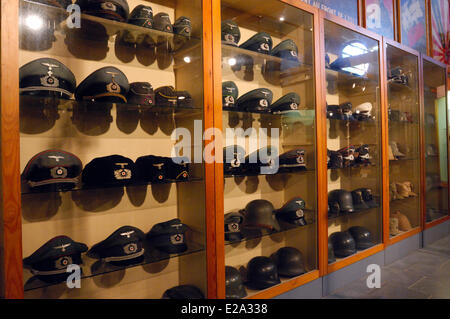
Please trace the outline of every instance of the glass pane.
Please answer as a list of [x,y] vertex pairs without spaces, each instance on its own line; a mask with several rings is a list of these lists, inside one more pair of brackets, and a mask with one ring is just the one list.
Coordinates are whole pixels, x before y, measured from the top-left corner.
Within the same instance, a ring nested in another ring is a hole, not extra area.
[[[20,141],[21,145],[23,257],[34,256],[24,260],[25,297],[30,298],[161,298],[168,289],[181,285],[194,285],[203,294],[207,293],[206,275],[204,173],[202,159],[192,157],[204,146],[194,138],[194,127],[201,129],[203,116],[202,1],[158,1],[128,0],[129,9],[116,5],[101,10],[81,6],[81,18],[74,10],[70,18],[65,8],[55,4],[68,1],[36,1],[20,0]],[[65,284],[67,264],[81,265],[81,289],[69,289]],[[170,134],[177,128],[183,129],[183,140],[190,142],[178,153]],[[57,255],[41,256],[48,251],[58,251]],[[185,156],[181,162],[171,160],[176,156]],[[42,250],[35,252],[48,241]]]
[[439,219],[448,215],[448,176],[447,143],[447,105],[445,87],[445,74],[446,70],[424,59],[423,64],[424,90],[425,141],[426,163],[426,178],[425,182],[426,190],[425,196],[426,206],[426,223]]
[[[396,236],[420,226],[420,160],[419,101],[418,70],[418,57],[392,46],[387,45],[388,96],[389,146],[388,145],[389,165],[390,215],[390,237]],[[432,156],[434,149],[430,147],[426,149]]]
[[381,151],[379,65],[379,45],[377,41],[326,20],[325,25],[326,82],[327,120],[328,178],[328,207],[329,263],[333,263],[382,242],[381,173]]
[[[226,244],[225,255],[227,282],[239,274],[246,288],[238,297],[255,295],[260,291],[317,269],[315,141],[315,109],[313,21],[312,15],[276,0],[264,1],[239,1],[223,0],[222,5],[222,60],[224,145],[229,152],[224,151],[224,196]],[[270,267],[274,279],[257,277],[258,268]],[[295,261],[296,268],[287,269],[284,254]],[[228,291],[227,298],[233,297]]]

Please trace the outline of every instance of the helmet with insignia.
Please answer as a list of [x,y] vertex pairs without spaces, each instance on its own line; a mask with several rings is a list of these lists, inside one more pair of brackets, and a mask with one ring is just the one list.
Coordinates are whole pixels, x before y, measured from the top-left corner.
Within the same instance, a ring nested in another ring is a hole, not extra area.
[[128,23],[142,27],[149,28],[151,29],[153,25],[153,11],[151,7],[149,6],[141,5],[137,5],[132,11],[128,20]]
[[298,110],[300,103],[300,96],[296,93],[292,92],[285,95],[279,99],[271,105],[271,110],[273,114],[284,114],[292,112],[298,112]]
[[135,180],[136,171],[134,162],[130,159],[126,157],[118,155],[112,155],[110,156],[96,158],[86,165],[82,173],[82,181],[84,185],[89,187],[94,186],[94,187],[113,186],[124,186]]
[[153,226],[147,235],[147,238],[151,246],[161,251],[168,253],[180,253],[186,251],[188,247],[187,247],[185,235],[188,226],[182,223],[181,223],[180,219],[176,218],[165,222],[159,223]]
[[285,222],[291,224],[302,226],[306,225],[307,223],[304,216],[305,202],[301,197],[296,197],[286,203],[279,209],[275,211],[277,219]]
[[178,35],[180,35],[186,37],[190,37],[192,32],[192,26],[190,18],[183,16],[182,16],[177,19],[173,25],[173,32]]
[[69,68],[57,60],[49,58],[42,58],[30,62],[21,67],[19,71],[19,79],[20,95],[27,95],[52,96],[58,96],[66,98],[70,98],[74,92],[76,87],[76,80],[74,75]]
[[153,88],[151,84],[147,82],[134,82],[130,84],[130,89],[127,96],[127,101],[129,104],[142,105],[140,106],[150,107],[155,104],[155,96]]
[[235,109],[235,104],[239,94],[238,88],[236,84],[232,81],[227,81],[222,83],[222,101],[223,109],[227,110],[231,110]]
[[249,50],[261,53],[270,54],[272,47],[273,42],[271,36],[267,33],[263,32],[259,32],[250,38],[238,47]]
[[274,174],[278,172],[279,167],[278,148],[274,146],[266,146],[268,147],[263,147],[258,150],[253,152],[246,156],[244,165],[242,170],[246,173],[263,174]]
[[147,156],[142,156],[138,158],[135,163],[136,165],[137,173],[139,181],[144,182],[160,182],[164,181],[167,177],[165,164],[167,158],[159,156],[149,155]]
[[271,50],[270,55],[277,57],[281,59],[280,61],[269,60],[264,70],[267,71],[285,71],[299,66],[300,64],[298,56],[298,48],[294,41],[290,39],[286,39],[280,43]]
[[239,212],[233,212],[229,213],[224,216],[225,232],[225,240],[227,241],[234,242],[239,241],[243,239],[243,236],[241,232],[241,226],[243,222],[244,218],[244,215]]
[[279,164],[280,170],[286,171],[305,170],[306,170],[305,154],[305,150],[303,149],[295,149],[284,153],[280,155],[279,160]]
[[81,254],[87,251],[88,247],[83,243],[76,242],[66,236],[58,236],[49,240],[32,254],[29,256],[23,259],[24,267],[30,269],[31,273],[35,275],[40,279],[46,282],[53,282],[64,281],[70,273],[67,273],[68,266],[73,264],[80,265],[84,262],[82,262]]
[[156,89],[155,94],[156,106],[161,107],[193,107],[193,101],[191,96],[189,92],[185,91],[175,91],[175,88],[171,86],[164,86]]
[[221,24],[221,35],[222,43],[227,45],[236,46],[237,46],[240,40],[241,36],[241,35],[239,27],[234,21],[230,20],[223,20]]
[[229,145],[223,149],[224,174],[232,175],[233,174],[240,174],[242,171],[242,167],[245,161],[245,150],[242,146],[236,145]]
[[87,14],[111,20],[123,22],[127,22],[129,15],[129,6],[126,0],[77,0],[76,4],[80,5],[81,12]]
[[176,157],[164,157],[165,169],[166,175],[168,179],[176,181],[189,179],[190,174],[189,171],[189,166],[190,161],[188,157],[184,156],[180,156]]
[[153,23],[153,28],[160,31],[164,32],[173,33],[173,26],[171,22],[170,18],[168,14],[163,12],[160,12],[154,16]]
[[138,228],[131,226],[122,226],[104,240],[94,245],[87,253],[89,257],[102,260],[102,261],[115,264],[119,264],[133,262],[138,262],[142,260],[144,253],[143,242],[145,238],[145,234]]
[[80,83],[75,92],[75,96],[77,100],[81,100],[101,102],[122,103],[127,103],[127,96],[130,86],[127,78],[125,74],[117,68],[110,66],[104,67],[92,73]]
[[39,189],[48,188],[63,191],[72,189],[77,185],[82,168],[82,164],[79,158],[73,154],[60,150],[47,150],[37,154],[31,159],[29,161],[22,174],[22,179],[27,185],[33,189]]
[[250,91],[239,97],[236,103],[236,107],[241,111],[245,111],[259,113],[270,113],[270,109],[273,97],[272,91],[266,88],[259,88],[254,90]]

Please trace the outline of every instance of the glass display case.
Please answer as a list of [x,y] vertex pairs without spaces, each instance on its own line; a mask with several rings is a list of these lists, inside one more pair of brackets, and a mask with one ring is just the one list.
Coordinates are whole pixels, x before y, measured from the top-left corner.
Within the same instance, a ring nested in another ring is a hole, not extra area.
[[429,223],[448,216],[448,153],[447,148],[448,140],[447,129],[448,125],[447,120],[447,98],[445,86],[446,76],[446,68],[424,58],[423,60],[424,106],[424,136],[425,158],[425,222]]
[[[221,12],[223,117],[224,209],[225,232],[226,298],[258,297],[272,287],[287,283],[294,288],[302,278],[318,271],[317,243],[315,121],[316,103],[314,63],[314,33],[313,14],[280,1],[273,0],[261,2],[255,0],[247,1],[221,0]],[[233,284],[236,280],[244,284],[238,294],[233,294]]]
[[[98,6],[81,2],[79,7],[66,8],[67,1],[36,1],[20,0],[19,36],[20,40],[20,167],[22,174],[22,239],[23,243],[25,298],[173,298],[178,295],[194,297],[206,296],[207,292],[204,165],[201,154],[203,147],[202,139],[194,139],[195,131],[203,131],[203,97],[202,1],[154,1],[128,0],[129,8],[117,3],[105,2]],[[68,275],[81,277],[80,289],[70,289],[66,283]]]
[[322,90],[326,90],[326,114],[328,210],[328,271],[337,270],[342,260],[363,252],[382,242],[382,210],[381,121],[379,49],[380,41],[352,30],[331,20],[324,19],[325,62],[325,82]]
[[420,124],[418,56],[388,43],[386,47],[388,103],[388,133],[389,141],[388,146],[389,168],[389,234],[391,238],[420,227],[421,223],[421,186]]

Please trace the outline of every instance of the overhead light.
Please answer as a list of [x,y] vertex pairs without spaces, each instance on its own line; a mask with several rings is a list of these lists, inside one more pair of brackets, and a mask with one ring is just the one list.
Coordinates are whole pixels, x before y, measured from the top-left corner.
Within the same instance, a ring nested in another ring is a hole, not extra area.
[[183,61],[184,59],[184,62],[189,63],[191,62],[191,58],[189,56],[185,56],[187,57],[184,57]]
[[30,15],[26,17],[25,23],[27,26],[29,28],[33,30],[38,30],[42,29],[44,23],[42,18],[40,16],[34,15]]
[[283,16],[279,18],[279,21],[283,22],[285,19]]
[[352,88],[354,89],[356,87],[356,83],[353,83]]
[[231,67],[232,66],[236,65],[237,62],[235,58],[232,58],[228,59],[228,63]]

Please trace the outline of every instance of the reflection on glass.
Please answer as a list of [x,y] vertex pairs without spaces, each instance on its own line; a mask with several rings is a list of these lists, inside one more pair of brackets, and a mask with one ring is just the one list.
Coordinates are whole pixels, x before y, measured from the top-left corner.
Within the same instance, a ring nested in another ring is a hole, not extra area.
[[[314,52],[312,15],[276,0],[260,1],[241,1],[223,0],[222,5],[222,48],[223,130],[245,131],[256,130],[254,135],[245,134],[241,138],[225,135],[224,168],[225,181],[224,190],[225,235],[225,262],[227,266],[227,277],[237,273],[228,267],[247,268],[249,281],[246,285],[246,293],[237,297],[250,296],[279,283],[276,279],[258,282],[251,278],[256,270],[264,265],[273,270],[271,262],[267,257],[286,254],[295,258],[302,257],[296,272],[280,272],[281,282],[317,269],[316,225],[315,123]],[[263,172],[263,159],[268,157],[259,155],[257,164],[249,163],[250,158],[264,149],[265,140],[277,158],[271,158],[279,164],[278,170]]]
[[445,87],[445,74],[446,70],[424,59],[423,64],[424,87],[425,141],[425,153],[426,159],[425,166],[426,178],[425,183],[426,219],[426,223],[439,219],[448,215],[448,180],[447,133],[447,105]]
[[391,237],[396,236],[420,226],[420,184],[419,117],[418,65],[418,57],[392,46],[387,46],[388,84],[388,115],[389,139],[388,152],[389,158],[390,226],[389,232]]
[[379,79],[378,42],[329,21],[325,21],[326,81],[327,124],[328,186],[328,212],[329,260],[330,264],[369,248],[381,242],[382,238],[381,188],[380,125]]

